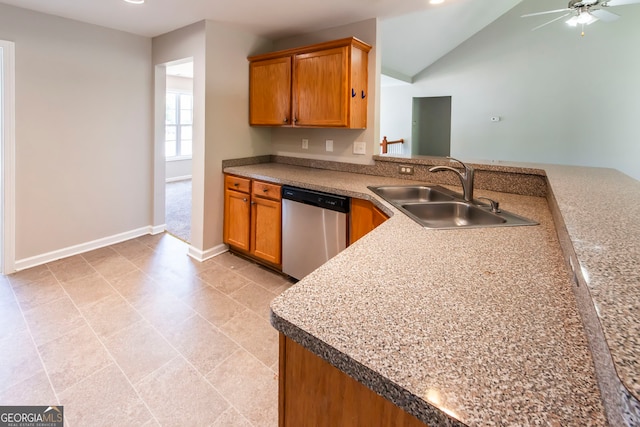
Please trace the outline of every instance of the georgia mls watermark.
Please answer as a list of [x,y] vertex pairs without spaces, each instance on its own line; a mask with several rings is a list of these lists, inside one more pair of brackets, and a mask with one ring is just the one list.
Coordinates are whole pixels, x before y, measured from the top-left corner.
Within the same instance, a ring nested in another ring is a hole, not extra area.
[[63,406],[0,406],[0,427],[63,427],[64,421],[63,410]]

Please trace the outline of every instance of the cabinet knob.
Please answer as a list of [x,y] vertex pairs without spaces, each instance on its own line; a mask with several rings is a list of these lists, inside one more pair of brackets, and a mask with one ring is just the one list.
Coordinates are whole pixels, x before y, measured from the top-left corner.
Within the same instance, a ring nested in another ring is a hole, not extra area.
[[268,192],[268,189],[264,188],[266,189],[263,189],[263,192],[266,193]]
[[257,203],[253,201],[250,202],[251,205],[255,205]]
[[283,123],[287,123],[288,122],[288,118],[284,118],[283,121]]
[[293,122],[296,123],[297,123],[298,119],[296,118],[294,118]]
[[237,182],[236,181],[233,185],[236,187],[239,187],[239,183]]
[[247,198],[243,198],[243,202],[247,202]]

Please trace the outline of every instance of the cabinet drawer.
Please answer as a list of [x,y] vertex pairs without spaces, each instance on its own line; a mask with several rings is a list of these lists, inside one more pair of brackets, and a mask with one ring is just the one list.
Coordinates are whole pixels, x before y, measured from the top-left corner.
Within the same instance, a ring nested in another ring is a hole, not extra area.
[[281,186],[273,184],[257,181],[253,181],[252,194],[254,196],[268,198],[274,200],[281,200]]
[[249,193],[250,191],[250,179],[242,178],[235,176],[229,175],[225,175],[225,188],[226,188],[242,192]]

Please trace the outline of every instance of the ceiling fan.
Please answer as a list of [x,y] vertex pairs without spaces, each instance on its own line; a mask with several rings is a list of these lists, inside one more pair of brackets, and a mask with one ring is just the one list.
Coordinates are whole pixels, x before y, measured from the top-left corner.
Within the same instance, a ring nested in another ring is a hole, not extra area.
[[546,11],[522,15],[522,17],[527,17],[565,12],[566,13],[549,21],[537,26],[531,30],[534,31],[552,23],[560,20],[570,15],[573,15],[565,22],[571,26],[582,25],[583,29],[582,34],[584,37],[584,25],[589,25],[599,20],[609,22],[617,20],[620,16],[604,9],[610,7],[634,4],[640,4],[640,0],[569,0],[567,8]]

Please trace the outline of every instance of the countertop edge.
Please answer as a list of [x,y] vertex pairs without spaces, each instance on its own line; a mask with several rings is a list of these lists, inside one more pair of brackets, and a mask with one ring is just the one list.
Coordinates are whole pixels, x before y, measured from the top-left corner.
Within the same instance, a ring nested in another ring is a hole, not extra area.
[[436,425],[446,427],[467,427],[463,423],[451,418],[439,409],[434,407],[420,397],[413,394],[378,373],[356,361],[347,355],[277,315],[274,311],[270,309],[270,323],[278,331],[302,346],[309,351],[364,385],[368,388],[428,425]]

